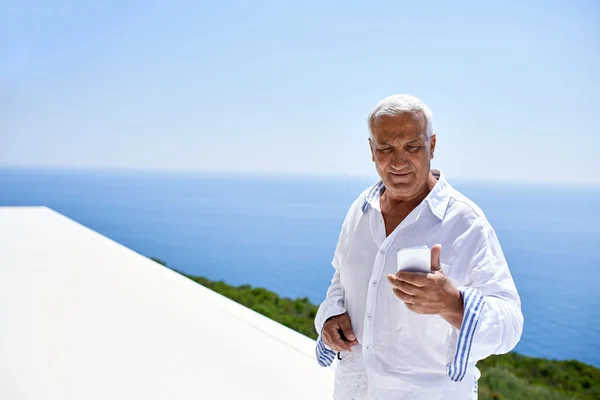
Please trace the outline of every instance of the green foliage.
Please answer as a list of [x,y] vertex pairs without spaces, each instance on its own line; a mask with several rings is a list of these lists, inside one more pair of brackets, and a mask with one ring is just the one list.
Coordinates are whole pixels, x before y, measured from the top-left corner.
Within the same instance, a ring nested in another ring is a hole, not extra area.
[[491,368],[482,369],[482,376],[479,382],[479,400],[530,400],[534,399],[555,400],[569,400],[579,398],[574,396],[565,395],[551,386],[542,386],[538,384],[533,384],[522,378],[519,378],[506,367],[495,366]]
[[158,262],[156,263],[160,264],[164,266],[167,266],[166,262],[163,261],[157,258],[153,257],[151,258],[149,258],[153,261]]
[[317,307],[311,303],[307,298],[301,298],[293,300],[286,298],[282,298],[275,293],[262,288],[253,288],[248,285],[244,285],[237,287],[228,285],[222,281],[211,281],[202,277],[187,276],[191,279],[202,285],[215,291],[241,304],[309,337],[317,339],[313,322],[316,315]]
[[[580,399],[591,400],[600,400],[600,369],[577,361],[558,361],[529,357],[514,353],[490,357],[477,364],[483,375],[479,382],[479,400],[576,400]],[[318,307],[310,302],[308,298],[289,299],[281,297],[275,293],[262,288],[254,288],[248,285],[232,286],[220,281],[212,281],[202,277],[184,275],[192,280],[313,339],[317,337],[313,323]],[[152,258],[156,262],[166,266],[166,263],[158,259]]]
[[[600,399],[600,369],[577,361],[560,361],[529,357],[516,353],[511,353],[503,355],[490,357],[479,362],[478,366],[482,372],[482,377],[480,381],[481,395],[484,387],[491,390],[490,395],[494,392],[504,393],[512,386],[521,389],[510,393],[531,393],[524,388],[552,388],[552,396],[542,392],[538,395],[533,392],[530,396],[520,397],[516,395],[503,398],[517,399],[521,398],[526,399],[532,398],[549,399]],[[500,399],[503,397],[484,397],[480,395],[480,399]]]

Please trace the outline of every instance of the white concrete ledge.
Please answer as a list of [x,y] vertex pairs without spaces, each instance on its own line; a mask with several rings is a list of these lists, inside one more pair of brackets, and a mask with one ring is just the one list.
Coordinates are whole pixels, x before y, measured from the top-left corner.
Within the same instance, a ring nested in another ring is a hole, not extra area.
[[97,399],[331,399],[334,371],[319,367],[314,358],[314,341],[197,284],[180,275],[45,207],[0,207],[0,399],[30,399],[66,400]]

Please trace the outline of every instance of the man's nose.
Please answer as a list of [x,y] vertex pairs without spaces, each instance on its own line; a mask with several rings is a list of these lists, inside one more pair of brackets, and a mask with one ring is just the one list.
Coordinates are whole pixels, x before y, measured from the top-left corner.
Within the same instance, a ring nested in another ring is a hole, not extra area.
[[399,171],[404,169],[406,167],[408,163],[407,154],[405,150],[403,149],[395,149],[393,153],[393,157],[391,163],[392,168]]

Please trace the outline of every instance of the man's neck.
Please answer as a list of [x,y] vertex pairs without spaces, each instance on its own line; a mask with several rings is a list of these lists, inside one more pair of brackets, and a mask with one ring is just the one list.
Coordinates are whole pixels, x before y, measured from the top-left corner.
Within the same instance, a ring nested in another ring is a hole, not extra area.
[[427,180],[424,186],[415,195],[408,198],[395,198],[390,195],[389,191],[384,191],[381,198],[381,203],[383,203],[387,206],[384,208],[388,210],[401,209],[413,209],[419,205],[427,196],[438,182],[434,175],[430,172]]

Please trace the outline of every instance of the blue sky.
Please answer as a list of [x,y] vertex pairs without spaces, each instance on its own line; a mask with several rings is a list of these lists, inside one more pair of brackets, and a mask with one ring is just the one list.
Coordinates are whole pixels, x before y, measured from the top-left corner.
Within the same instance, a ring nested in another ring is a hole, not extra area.
[[411,93],[421,98],[433,109],[438,148],[434,166],[443,169],[450,178],[471,179],[600,183],[599,166],[600,73],[600,7],[596,1],[519,1],[490,5],[479,2],[352,2],[122,1],[90,2],[49,0],[28,2],[10,0],[0,3],[0,165],[105,168],[143,168],[375,176],[367,145],[367,114],[380,99],[394,93]]

